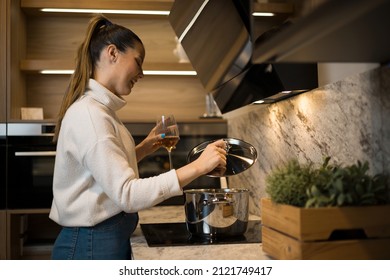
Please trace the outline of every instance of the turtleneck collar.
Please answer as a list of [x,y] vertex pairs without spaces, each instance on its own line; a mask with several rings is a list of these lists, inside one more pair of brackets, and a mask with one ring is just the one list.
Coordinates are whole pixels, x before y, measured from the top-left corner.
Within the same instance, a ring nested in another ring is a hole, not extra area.
[[91,97],[100,103],[106,106],[110,109],[114,111],[116,111],[120,109],[126,105],[127,104],[126,100],[125,100],[119,96],[115,95],[115,94],[93,79],[89,79],[89,83],[86,91],[86,95]]

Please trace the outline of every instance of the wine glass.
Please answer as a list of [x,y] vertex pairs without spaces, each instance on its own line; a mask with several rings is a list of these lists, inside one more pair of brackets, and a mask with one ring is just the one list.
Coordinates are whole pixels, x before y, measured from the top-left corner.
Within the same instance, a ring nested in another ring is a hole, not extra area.
[[174,149],[180,138],[179,137],[179,132],[177,124],[173,115],[163,115],[157,118],[157,125],[156,134],[163,135],[164,135],[163,138],[158,141],[158,144],[162,145],[168,152],[169,158],[170,169],[173,169],[171,154],[173,148]]

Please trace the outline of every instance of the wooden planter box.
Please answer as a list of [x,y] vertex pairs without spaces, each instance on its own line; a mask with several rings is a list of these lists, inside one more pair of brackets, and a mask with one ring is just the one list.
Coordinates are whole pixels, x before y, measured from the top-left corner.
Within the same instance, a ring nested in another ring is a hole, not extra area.
[[261,202],[262,228],[262,237],[263,251],[270,256],[277,259],[390,259],[390,205],[357,207],[334,207],[312,208],[302,208],[274,203],[268,198],[262,198]]

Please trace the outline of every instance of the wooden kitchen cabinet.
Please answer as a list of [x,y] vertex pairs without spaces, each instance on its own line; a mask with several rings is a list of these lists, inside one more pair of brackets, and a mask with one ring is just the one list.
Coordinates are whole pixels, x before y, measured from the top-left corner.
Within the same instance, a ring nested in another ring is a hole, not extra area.
[[[10,63],[8,67],[8,78],[10,86],[8,90],[8,116],[10,121],[21,121],[21,107],[42,107],[45,120],[52,120],[56,118],[70,75],[45,75],[40,73],[41,70],[73,70],[76,51],[84,36],[88,22],[93,14],[44,13],[39,10],[44,7],[61,8],[98,8],[121,9],[156,9],[169,10],[174,0],[144,1],[79,1],[1,0],[8,3],[9,26],[7,30],[10,35]],[[174,113],[178,119],[192,119],[197,118],[203,114],[205,109],[205,92],[200,82],[196,76],[145,76],[135,87],[130,96],[126,97],[128,105],[118,112],[121,119],[129,121],[140,120],[145,121],[155,121],[156,115],[164,113]],[[166,16],[148,16],[114,15],[105,15],[114,22],[128,27],[141,37],[147,50],[143,70],[193,70],[191,63],[179,63],[173,51],[176,47],[175,35]]]
[[[6,0],[0,0],[0,127],[6,122],[6,11]],[[6,259],[6,210],[0,210],[0,260]],[[5,171],[1,170],[1,174],[0,189],[0,195],[3,196],[6,191],[3,191],[5,179],[4,181],[4,177]],[[0,163],[2,167],[5,160],[5,153],[0,152],[0,156],[4,157],[0,159]],[[0,132],[0,136],[4,136]],[[4,199],[1,196],[0,199]]]
[[49,219],[49,213],[50,209],[16,209],[7,211],[7,259],[50,259],[53,245],[55,240],[61,229],[61,227],[53,221]]
[[0,0],[0,123],[6,122],[6,72],[7,66],[6,68],[7,50],[7,40],[6,25],[7,21],[6,14],[6,0]]
[[6,211],[4,210],[0,210],[0,260],[5,260],[7,255],[6,254],[6,247],[7,242],[6,241]]
[[[78,0],[51,1],[46,0],[1,0],[7,3],[6,9],[8,17],[7,31],[10,35],[8,45],[10,62],[7,69],[9,86],[8,91],[8,118],[12,121],[21,121],[21,107],[43,107],[44,120],[52,120],[56,118],[70,75],[42,75],[40,70],[72,70],[74,66],[74,58],[77,48],[83,39],[88,22],[92,14],[44,13],[39,10],[46,7],[55,8],[74,8],[135,10],[170,10],[174,0],[118,0],[114,1],[98,0],[94,1]],[[178,120],[198,119],[205,111],[205,99],[206,93],[202,85],[196,76],[145,76],[133,89],[132,93],[126,98],[129,104],[118,112],[120,119],[128,121],[154,121],[157,115],[170,113],[175,115]],[[193,70],[191,63],[179,63],[179,59],[173,54],[176,47],[175,34],[170,24],[167,16],[116,15],[108,14],[106,16],[116,23],[128,27],[141,37],[146,48],[146,56],[144,64],[144,70]],[[274,12],[284,17],[292,11],[292,5],[279,3],[255,3],[255,10]],[[269,24],[263,24],[255,29],[261,32],[265,28],[269,28]]]

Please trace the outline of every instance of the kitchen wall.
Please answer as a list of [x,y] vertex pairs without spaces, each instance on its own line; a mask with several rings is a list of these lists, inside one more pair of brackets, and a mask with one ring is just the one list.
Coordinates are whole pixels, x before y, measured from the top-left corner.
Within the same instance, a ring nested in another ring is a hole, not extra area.
[[251,196],[250,207],[250,213],[260,215],[260,198],[266,196],[265,187],[265,178],[274,168],[285,163],[292,158],[297,158],[301,163],[311,162],[320,164],[325,156],[331,156],[331,162],[348,165],[360,161],[368,161],[370,165],[370,173],[375,174],[383,171],[390,174],[390,67],[381,67],[362,73],[353,75],[333,83],[283,101],[274,104],[262,105],[251,105],[224,115],[228,120],[228,136],[242,139],[254,145],[258,152],[258,160],[253,167],[241,174],[229,178],[229,187],[242,187],[250,189]]

